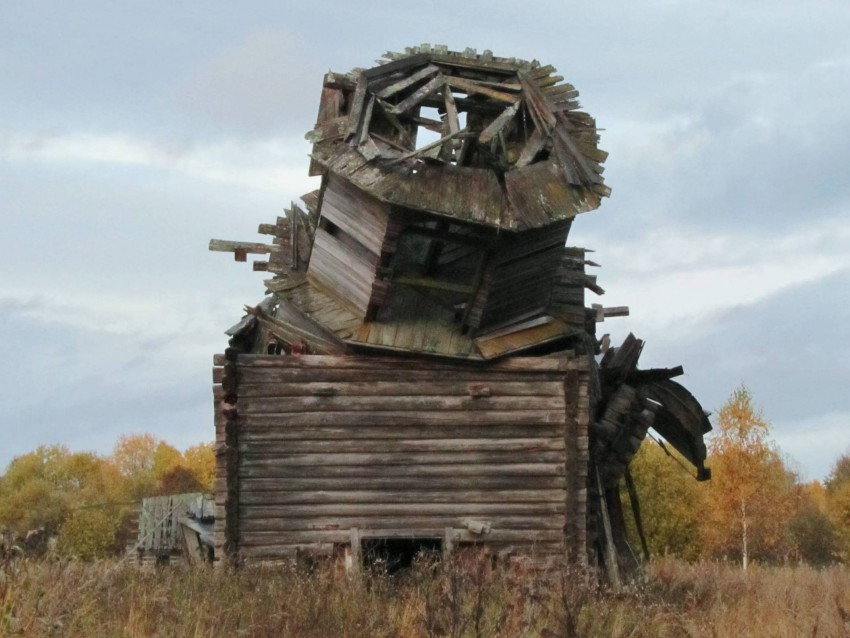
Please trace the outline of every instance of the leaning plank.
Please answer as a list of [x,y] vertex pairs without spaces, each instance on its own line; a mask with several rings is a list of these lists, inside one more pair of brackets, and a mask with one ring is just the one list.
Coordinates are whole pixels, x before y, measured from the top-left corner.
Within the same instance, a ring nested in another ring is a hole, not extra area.
[[375,94],[381,98],[388,98],[409,87],[423,80],[431,78],[439,72],[439,68],[432,65],[428,65],[422,69],[382,89],[378,90]]
[[389,163],[396,163],[415,157],[419,156],[433,149],[438,147],[451,140],[457,139],[468,135],[468,130],[464,128],[456,132],[445,136],[444,136],[437,140],[421,147],[408,152],[392,159]]
[[471,94],[480,94],[501,102],[512,103],[516,102],[519,97],[515,94],[507,93],[489,88],[475,81],[453,76],[445,76],[445,83],[452,87],[465,91]]
[[404,113],[421,102],[426,98],[439,90],[444,81],[443,75],[438,75],[418,89],[412,94],[393,107],[393,112],[397,114]]
[[359,131],[361,126],[368,126],[368,122],[362,123],[362,113],[366,96],[367,84],[367,79],[365,73],[360,73],[357,80],[356,87],[351,103],[348,122],[348,127],[346,135],[346,139],[356,136]]
[[522,102],[519,100],[512,105],[508,107],[481,132],[478,137],[478,141],[484,144],[488,143],[500,133],[512,120],[517,113]]

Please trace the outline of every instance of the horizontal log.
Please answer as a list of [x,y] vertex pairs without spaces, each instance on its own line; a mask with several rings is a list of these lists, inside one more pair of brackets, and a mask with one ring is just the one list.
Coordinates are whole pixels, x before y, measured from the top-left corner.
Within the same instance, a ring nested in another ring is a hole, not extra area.
[[467,452],[381,453],[374,454],[362,453],[288,454],[272,451],[267,451],[255,449],[240,452],[240,468],[287,466],[291,467],[302,466],[313,468],[321,466],[404,466],[414,472],[417,465],[446,465],[455,464],[462,465],[491,464],[504,462],[525,463],[554,463],[563,462],[565,458],[563,450],[552,452],[519,452],[515,451]]
[[243,414],[241,405],[237,421],[242,428],[318,426],[346,426],[350,427],[387,425],[401,428],[413,425],[521,425],[526,426],[560,424],[565,422],[565,410],[532,410],[503,412],[493,411],[437,411],[433,410],[407,411],[367,412],[332,411],[324,412]]
[[468,368],[464,370],[405,370],[376,366],[370,369],[295,368],[253,367],[239,367],[240,382],[246,384],[293,383],[338,383],[375,382],[393,383],[433,382],[444,380],[449,373],[452,382],[481,383],[509,382],[514,383],[554,383],[563,382],[564,372],[549,372],[493,371],[481,368]]
[[238,407],[241,414],[280,413],[303,413],[346,410],[350,412],[363,411],[378,413],[397,411],[442,411],[453,410],[482,412],[491,411],[509,412],[531,410],[565,410],[565,405],[563,397],[513,397],[497,396],[472,398],[467,396],[397,396],[369,397],[352,396],[334,397],[317,396],[301,397],[247,397],[240,394]]
[[[454,543],[455,550],[461,550],[466,547],[473,548],[486,547],[488,552],[504,556],[513,561],[521,558],[545,565],[560,564],[556,561],[563,560],[565,548],[563,538],[553,541],[492,540],[473,540],[474,535],[469,531],[464,534],[456,533]],[[296,557],[305,555],[316,556],[332,555],[335,547],[348,542],[346,541],[298,544],[249,545],[239,549],[239,556],[247,564],[275,565],[290,562]],[[410,538],[409,530],[391,530],[399,533],[384,537],[395,538]],[[443,538],[440,536],[430,536],[435,539]]]
[[[421,359],[395,357],[372,357],[313,355],[289,356],[255,355],[242,354],[237,357],[237,364],[241,367],[315,368],[356,369],[395,369],[410,370],[421,369],[437,371],[460,371],[474,369],[470,365],[442,363]],[[587,365],[583,358],[549,357],[511,357],[478,368],[487,371],[564,371],[574,369],[582,369]]]
[[238,475],[241,480],[257,478],[305,478],[309,477],[345,478],[352,481],[368,477],[376,478],[399,477],[424,479],[434,477],[454,479],[464,477],[477,481],[478,477],[511,476],[536,477],[558,477],[566,475],[564,463],[515,463],[426,465],[411,467],[406,465],[370,466],[357,465],[353,466],[327,465],[323,466],[284,465],[272,464],[262,466],[252,466],[240,465]]
[[[240,535],[239,544],[239,551],[248,555],[274,555],[278,548],[288,545],[315,543],[327,543],[350,544],[350,530],[311,531],[295,532],[256,532]],[[553,530],[493,530],[488,534],[478,535],[466,530],[452,530],[453,540],[460,542],[477,543],[517,542],[529,544],[536,543],[563,543],[563,531]],[[383,529],[359,530],[362,538],[432,538],[442,540],[445,534],[445,528],[397,529]]]
[[[464,528],[469,521],[478,519],[454,515],[444,516],[412,517],[393,516],[389,517],[363,517],[357,516],[318,518],[302,518],[244,519],[240,520],[240,534],[247,535],[260,532],[321,531],[360,529],[376,529],[394,527],[414,530],[427,528]],[[541,517],[499,516],[486,517],[482,519],[491,525],[491,530],[539,530],[562,531],[564,526],[564,517],[559,515]]]
[[[265,383],[250,383],[240,382],[239,387],[239,397],[322,396],[353,396],[357,397],[378,396],[469,396],[474,389],[469,381],[421,381],[417,382],[393,381],[364,382],[360,381],[343,382]],[[562,396],[564,392],[563,382],[483,382],[489,389],[490,396],[496,397],[519,396]]]
[[334,555],[337,544],[330,542],[317,542],[313,543],[307,543],[271,546],[267,548],[263,546],[255,547],[247,547],[239,551],[239,555],[249,564],[260,564],[267,566],[278,564],[284,564],[300,556],[309,556],[313,557]]
[[344,453],[420,453],[453,452],[463,453],[496,451],[527,455],[545,452],[564,451],[566,442],[563,437],[549,439],[541,438],[522,439],[474,438],[402,440],[361,439],[357,440],[315,441],[264,441],[260,442],[240,440],[238,448],[241,452],[259,455],[312,454],[323,453],[339,454]]
[[526,515],[541,516],[561,514],[565,513],[565,503],[447,503],[429,504],[425,503],[405,504],[375,504],[371,503],[351,504],[282,505],[272,506],[239,504],[240,520],[278,518],[304,518],[356,516],[360,517],[381,516],[393,516],[397,517],[412,516],[445,515],[453,514],[472,518],[493,515]]
[[466,487],[463,481],[457,481],[454,485],[455,489],[443,491],[409,490],[399,491],[358,489],[331,491],[258,491],[250,489],[251,484],[240,486],[239,500],[242,505],[329,504],[379,503],[462,503],[466,502],[485,503],[556,503],[563,502],[565,498],[565,490],[514,490],[456,489]]
[[564,436],[565,430],[563,425],[468,425],[423,424],[415,426],[400,427],[396,425],[375,426],[297,427],[286,424],[279,427],[243,427],[239,434],[240,441],[259,443],[281,441],[353,441],[374,439],[383,441],[404,439],[415,440],[450,439],[472,438],[481,440],[494,439],[546,439]]
[[[305,477],[277,478],[244,478],[240,480],[240,493],[255,493],[263,491],[271,491],[277,493],[280,498],[286,498],[283,494],[287,492],[339,491],[367,491],[374,490],[391,492],[402,490],[414,500],[419,492],[457,491],[473,487],[478,491],[491,490],[519,492],[528,491],[557,491],[561,493],[566,489],[566,478],[562,476],[477,476],[472,487],[466,478],[429,476],[429,477],[380,476],[376,477],[360,477],[355,480],[349,478]],[[226,489],[225,479],[216,479],[216,491]]]

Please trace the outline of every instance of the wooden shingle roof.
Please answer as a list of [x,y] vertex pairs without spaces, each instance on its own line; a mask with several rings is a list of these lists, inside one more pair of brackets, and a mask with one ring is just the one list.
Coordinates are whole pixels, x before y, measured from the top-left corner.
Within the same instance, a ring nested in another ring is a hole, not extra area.
[[[534,62],[493,57],[491,53],[457,52],[425,45],[402,53],[388,53],[378,66],[345,74],[327,73],[316,128],[306,136],[313,142],[313,173],[335,172],[376,198],[391,204],[506,230],[522,230],[541,227],[597,208],[610,191],[601,175],[606,153],[597,147],[598,137],[594,119],[578,110],[577,91],[555,74],[555,68]],[[422,131],[429,131],[433,141],[422,143]]]

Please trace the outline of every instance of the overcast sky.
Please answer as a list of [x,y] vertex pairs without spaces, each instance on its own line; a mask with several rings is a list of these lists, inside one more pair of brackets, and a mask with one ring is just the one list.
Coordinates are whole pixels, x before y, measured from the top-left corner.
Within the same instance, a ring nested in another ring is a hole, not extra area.
[[109,452],[121,433],[150,432],[181,448],[213,438],[210,362],[226,345],[225,330],[262,297],[262,274],[206,248],[210,237],[256,241],[257,224],[272,221],[291,200],[318,186],[307,174],[309,146],[302,136],[314,124],[323,72],[371,66],[386,51],[426,42],[552,63],[581,93],[581,102],[603,129],[601,146],[610,152],[605,176],[614,193],[599,210],[576,219],[570,242],[594,249],[606,305],[630,305],[633,315],[602,324],[617,343],[630,331],[647,341],[642,366],[685,366],[684,382],[708,409],[717,410],[740,383],[749,385],[781,448],[804,479],[822,479],[840,454],[850,449],[850,2],[832,1],[685,0],[566,2],[386,2],[138,2],[9,0],[0,10],[0,311],[4,371],[0,388],[4,433],[0,465],[40,444],[65,443],[73,449]]

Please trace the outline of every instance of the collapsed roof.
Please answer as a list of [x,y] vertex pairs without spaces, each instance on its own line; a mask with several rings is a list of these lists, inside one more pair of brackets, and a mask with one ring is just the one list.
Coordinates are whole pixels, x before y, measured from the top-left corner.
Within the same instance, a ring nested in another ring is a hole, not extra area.
[[311,174],[323,176],[321,189],[307,195],[274,224],[260,225],[260,232],[274,236],[273,245],[213,241],[212,250],[232,250],[240,260],[249,252],[270,254],[269,261],[254,264],[275,274],[266,284],[273,298],[255,313],[264,321],[298,323],[293,312],[322,329],[305,338],[313,351],[357,348],[420,353],[480,361],[538,348],[563,348],[572,338],[586,336],[586,323],[628,313],[624,308],[585,310],[583,289],[604,292],[586,271],[585,249],[565,247],[574,215],[595,209],[610,192],[601,175],[606,152],[599,150],[594,119],[578,110],[577,91],[548,65],[426,46],[402,54],[388,53],[376,68],[325,75],[316,127],[307,136],[313,143]]
[[[385,64],[343,75],[328,72],[325,78],[318,120],[308,137],[313,143],[313,174],[332,171],[381,201],[467,222],[509,230],[537,228],[598,208],[601,199],[610,193],[601,175],[606,153],[598,148],[595,120],[578,109],[578,91],[555,73],[554,67],[512,59],[429,48],[413,54],[388,54]],[[435,139],[422,143],[418,130],[432,132]]]

